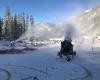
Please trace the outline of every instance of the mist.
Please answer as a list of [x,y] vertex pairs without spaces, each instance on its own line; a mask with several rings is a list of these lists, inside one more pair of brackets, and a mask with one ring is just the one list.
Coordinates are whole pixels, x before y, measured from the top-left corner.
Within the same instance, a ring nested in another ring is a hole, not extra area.
[[[63,15],[65,20],[63,21],[65,22],[57,23],[58,24],[54,23],[43,22],[33,25],[35,26],[30,26],[26,32],[18,39],[15,41],[25,40],[23,39],[28,39],[28,40],[32,38],[32,37],[45,39],[56,38],[63,38],[64,36],[64,40],[65,39],[69,37],[72,39],[78,38],[84,36],[88,36],[92,37],[93,35],[93,38],[96,34],[95,33],[97,32],[97,28],[94,32],[95,26],[97,24],[93,23],[93,22],[96,16],[95,14],[97,14],[91,10],[93,9],[91,9],[84,11],[83,12],[84,8],[78,4],[74,3],[76,4],[73,3],[74,6],[76,6],[74,11],[73,11],[69,17],[68,17],[62,14],[62,13],[60,14],[60,12],[58,17],[56,14],[60,11],[56,11],[58,12],[52,16],[54,16],[58,18],[56,19],[60,19],[59,16],[62,17],[61,16]],[[89,21],[88,14],[93,15],[90,17],[91,21]],[[78,14],[73,14],[74,12]],[[92,35],[92,36],[89,35],[93,34]]]

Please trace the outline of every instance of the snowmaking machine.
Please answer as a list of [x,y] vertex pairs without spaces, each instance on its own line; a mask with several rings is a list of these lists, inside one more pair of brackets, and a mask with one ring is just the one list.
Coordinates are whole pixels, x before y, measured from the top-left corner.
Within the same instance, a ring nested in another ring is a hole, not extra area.
[[74,55],[75,57],[76,53],[77,52],[73,51],[73,46],[71,38],[70,40],[65,40],[61,42],[61,48],[59,52],[58,51],[58,55],[61,59],[64,55],[66,57],[67,61],[70,61],[73,57]]

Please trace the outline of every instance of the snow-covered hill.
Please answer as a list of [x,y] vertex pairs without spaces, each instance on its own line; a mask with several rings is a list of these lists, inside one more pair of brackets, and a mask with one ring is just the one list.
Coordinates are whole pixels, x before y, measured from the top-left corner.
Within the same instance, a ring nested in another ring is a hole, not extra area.
[[77,28],[79,28],[79,30],[80,34],[90,37],[95,37],[100,36],[100,6],[96,7],[95,8],[84,11],[83,13],[78,16],[74,17],[73,20],[76,24]]

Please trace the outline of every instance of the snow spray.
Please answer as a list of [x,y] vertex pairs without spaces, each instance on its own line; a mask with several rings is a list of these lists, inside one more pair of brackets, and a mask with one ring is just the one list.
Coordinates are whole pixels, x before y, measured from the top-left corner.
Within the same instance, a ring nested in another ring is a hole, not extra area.
[[69,23],[66,25],[65,33],[65,37],[64,40],[66,40],[71,41],[75,34],[75,26],[74,28],[73,24]]

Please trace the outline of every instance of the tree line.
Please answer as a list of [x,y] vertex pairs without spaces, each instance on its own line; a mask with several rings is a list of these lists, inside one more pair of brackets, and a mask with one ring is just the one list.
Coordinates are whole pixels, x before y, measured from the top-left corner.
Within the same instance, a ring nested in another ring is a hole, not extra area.
[[11,16],[9,7],[7,7],[6,11],[6,15],[3,17],[0,16],[0,39],[11,40],[15,40],[19,38],[28,28],[29,27],[33,27],[34,23],[34,19],[32,15],[25,15],[24,13],[18,14],[13,15],[15,16]]

